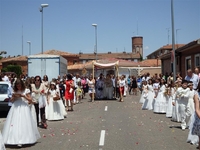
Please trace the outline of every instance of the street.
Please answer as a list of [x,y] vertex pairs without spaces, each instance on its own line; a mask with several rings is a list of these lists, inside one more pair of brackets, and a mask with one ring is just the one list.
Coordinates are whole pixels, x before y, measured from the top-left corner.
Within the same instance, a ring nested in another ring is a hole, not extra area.
[[[173,122],[163,114],[154,114],[153,111],[145,110],[141,110],[141,104],[139,104],[139,100],[140,96],[127,95],[124,99],[124,102],[119,102],[115,100],[100,100],[93,102],[89,102],[88,94],[80,104],[76,104],[73,112],[68,112],[67,118],[61,121],[48,121],[48,129],[39,129],[41,137],[35,145],[25,145],[20,149],[36,150],[54,150],[58,149],[63,150],[67,149],[72,150],[160,150],[164,149],[169,150],[190,150],[196,149],[197,145],[192,145],[186,142],[188,130],[182,131],[180,127],[180,123]],[[1,113],[0,124],[0,130],[2,130],[6,115]],[[15,149],[19,149],[17,146],[10,146],[5,148],[8,150]]]

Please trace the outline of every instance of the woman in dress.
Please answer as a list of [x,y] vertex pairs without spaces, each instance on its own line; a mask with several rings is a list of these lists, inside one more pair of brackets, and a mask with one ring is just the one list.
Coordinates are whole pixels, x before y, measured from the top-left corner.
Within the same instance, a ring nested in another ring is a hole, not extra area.
[[91,102],[95,97],[95,78],[94,80],[92,76],[91,75],[87,81],[89,89],[88,90],[89,95],[91,99]]
[[[193,115],[191,123],[189,128],[190,130],[189,135],[195,135],[199,137],[197,138],[193,137],[192,142],[194,142],[194,144],[198,143],[198,145],[200,145],[200,139],[199,141],[200,135],[200,129],[199,131],[200,125],[200,101],[199,103],[200,99],[200,98],[197,92],[196,92],[194,96],[195,111]],[[200,150],[200,146],[199,146],[199,150]]]
[[48,105],[46,106],[47,110],[46,117],[47,120],[62,120],[64,119],[64,115],[65,109],[62,101],[60,97],[60,92],[58,88],[56,88],[56,84],[53,82],[50,83],[50,87],[47,91],[47,103]]
[[[42,81],[40,76],[35,76],[35,82],[32,86],[32,95],[33,101],[35,108],[36,112],[37,124],[39,127],[39,120],[41,120],[41,127],[43,128],[47,128],[47,126],[45,114],[45,108],[47,101],[46,103],[45,88],[44,84],[42,84]],[[39,116],[39,112],[40,114],[40,119]]]
[[74,92],[74,81],[72,79],[72,75],[71,74],[67,74],[67,79],[65,85],[66,83],[65,95],[65,99],[67,102],[66,101],[67,105],[67,109],[69,112],[69,110],[73,111],[73,106]]
[[118,101],[123,102],[124,101],[123,98],[125,88],[126,84],[126,79],[125,81],[124,75],[122,75],[119,80],[118,83],[119,81],[119,86],[120,100]]
[[20,147],[25,144],[33,144],[37,142],[37,141],[40,137],[40,135],[38,131],[36,123],[34,121],[30,108],[28,104],[32,99],[30,94],[30,90],[25,90],[25,86],[23,81],[21,79],[17,79],[14,86],[14,92],[11,99],[13,103],[11,109],[10,109],[2,131],[2,134],[5,145],[16,145]]

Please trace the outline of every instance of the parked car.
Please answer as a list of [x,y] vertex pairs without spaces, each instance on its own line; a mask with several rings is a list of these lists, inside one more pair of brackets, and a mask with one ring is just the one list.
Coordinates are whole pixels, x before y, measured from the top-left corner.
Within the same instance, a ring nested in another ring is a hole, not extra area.
[[7,82],[1,81],[0,84],[0,111],[9,111],[10,107],[11,106],[8,106],[9,101],[8,92],[9,83]]

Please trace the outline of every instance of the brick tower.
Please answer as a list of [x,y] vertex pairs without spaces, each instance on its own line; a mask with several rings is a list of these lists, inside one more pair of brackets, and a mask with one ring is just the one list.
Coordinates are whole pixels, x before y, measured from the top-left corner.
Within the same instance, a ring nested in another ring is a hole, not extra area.
[[136,54],[134,53],[140,53],[143,58],[143,37],[141,36],[135,36],[133,37],[132,38],[132,53]]

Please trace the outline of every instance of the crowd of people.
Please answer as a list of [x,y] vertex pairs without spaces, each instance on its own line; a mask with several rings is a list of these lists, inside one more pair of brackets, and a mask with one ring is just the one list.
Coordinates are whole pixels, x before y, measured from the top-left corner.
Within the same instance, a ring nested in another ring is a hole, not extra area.
[[[200,74],[197,67],[194,74],[191,69],[188,70],[186,78],[182,78],[180,74],[177,74],[175,83],[173,77],[173,73],[164,75],[160,74],[155,74],[152,76],[148,73],[138,77],[134,76],[130,76],[126,77],[126,75],[116,76],[112,74],[108,74],[105,76],[101,73],[98,77],[94,77],[91,75],[88,77],[77,74],[74,75],[68,74],[54,78],[50,82],[47,75],[31,77],[25,76],[23,75],[18,78],[14,75],[1,74],[0,81],[9,82],[8,93],[11,107],[7,116],[2,133],[2,144],[9,145],[16,145],[20,147],[25,144],[34,144],[40,137],[37,126],[45,129],[48,127],[47,120],[62,120],[67,117],[67,111],[74,111],[74,105],[81,103],[86,93],[88,93],[91,101],[95,99],[111,99],[123,102],[127,93],[135,95],[141,94],[139,102],[142,104],[142,109],[152,110],[156,113],[166,113],[166,117],[170,117],[172,121],[176,121],[181,123],[180,125],[183,131],[184,130],[189,127],[190,131],[188,137],[188,142],[194,144],[198,144],[199,140],[200,132],[198,128],[200,125],[199,91],[200,92]],[[26,134],[23,133],[26,131],[31,131]]]
[[187,140],[188,143],[199,145],[200,127],[200,107],[199,103],[200,99],[200,75],[199,68],[195,68],[194,73],[192,69],[187,70],[187,75],[184,77],[177,73],[175,81],[173,78],[173,72],[169,76],[160,74],[158,77],[156,73],[152,78],[147,74],[142,78],[141,89],[141,96],[139,101],[142,105],[142,110],[151,110],[155,113],[165,113],[167,118],[171,118],[172,121],[179,122],[181,130],[189,129]]

